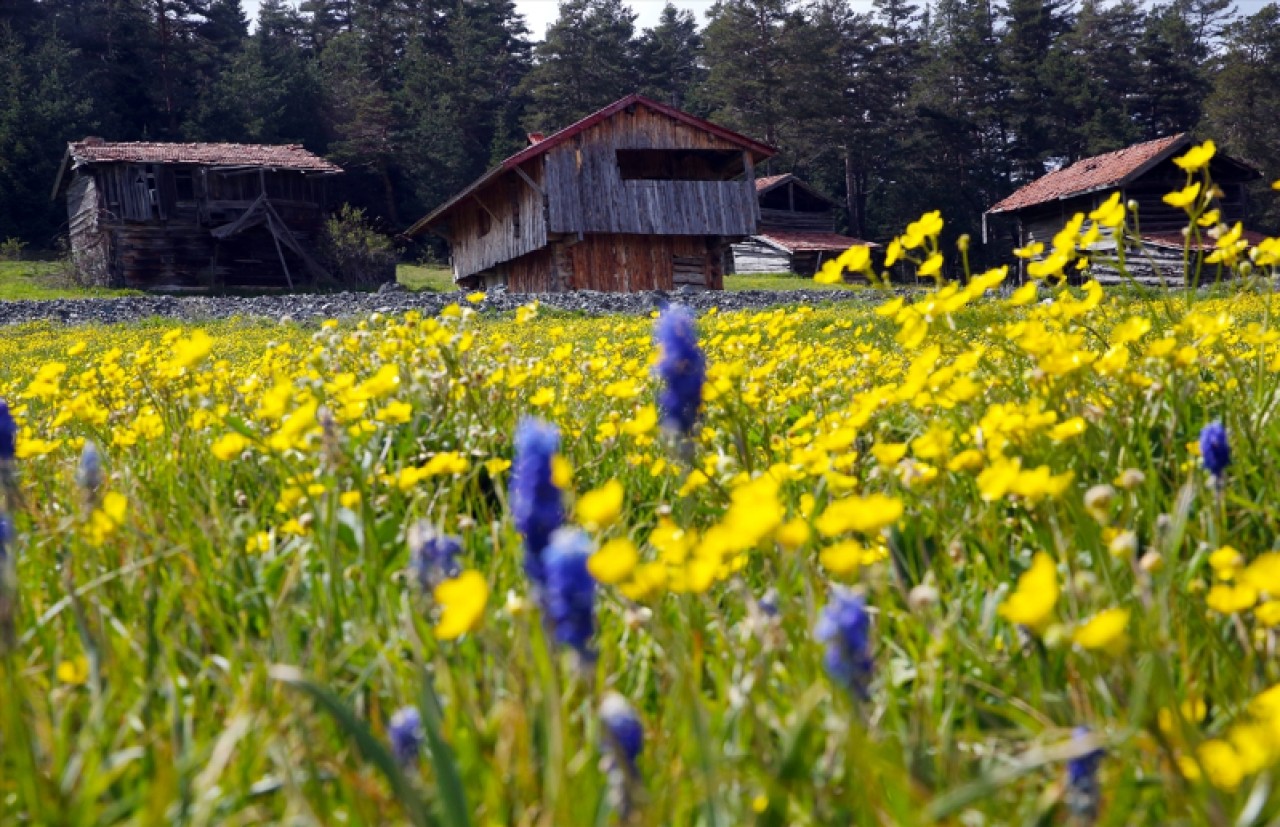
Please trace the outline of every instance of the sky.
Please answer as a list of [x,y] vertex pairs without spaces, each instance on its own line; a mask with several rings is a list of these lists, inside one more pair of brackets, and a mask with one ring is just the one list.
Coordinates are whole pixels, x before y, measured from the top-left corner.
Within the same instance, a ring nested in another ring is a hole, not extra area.
[[[519,11],[525,16],[527,24],[535,40],[542,40],[547,26],[557,18],[559,0],[515,0]],[[636,26],[638,30],[655,25],[667,0],[628,0],[628,4],[637,12]],[[677,7],[691,9],[701,23],[705,23],[705,14],[715,0],[674,0]],[[1271,0],[1236,0],[1236,11],[1243,16],[1255,13]],[[241,0],[251,20],[257,16],[258,0]],[[871,10],[871,0],[852,0],[855,8]]]

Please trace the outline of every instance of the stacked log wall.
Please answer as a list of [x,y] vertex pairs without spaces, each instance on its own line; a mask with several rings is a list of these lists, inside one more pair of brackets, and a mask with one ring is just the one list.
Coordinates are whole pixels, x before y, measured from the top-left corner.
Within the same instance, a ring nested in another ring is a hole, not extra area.
[[749,238],[732,246],[734,272],[740,274],[782,273],[791,272],[792,260],[790,255],[755,238]]

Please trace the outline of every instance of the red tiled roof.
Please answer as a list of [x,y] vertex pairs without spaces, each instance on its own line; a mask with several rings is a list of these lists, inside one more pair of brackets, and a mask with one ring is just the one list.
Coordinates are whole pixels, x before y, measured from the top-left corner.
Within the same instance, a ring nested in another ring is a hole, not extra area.
[[879,247],[874,243],[834,233],[798,231],[769,230],[757,233],[755,237],[770,245],[790,253],[820,251],[842,252],[854,246]]
[[1188,136],[1184,133],[1138,144],[1120,150],[1083,159],[1067,167],[1047,174],[1025,185],[989,209],[988,213],[1000,213],[1013,211],[1048,202],[1067,198],[1123,184],[1136,174],[1142,172],[1188,143]]
[[777,154],[775,148],[713,123],[643,96],[637,93],[633,93],[554,133],[509,157],[406,230],[406,236],[414,236],[430,225],[464,199],[502,173],[507,172],[632,106],[639,105],[714,135],[749,150],[759,161]]
[[791,176],[791,172],[778,175],[768,176],[755,179],[755,187],[758,192],[762,192],[771,188],[785,179]]
[[67,149],[75,165],[115,162],[170,164],[190,164],[208,166],[246,166],[333,173],[342,172],[341,168],[297,145],[262,145],[219,143],[99,142],[71,142]]

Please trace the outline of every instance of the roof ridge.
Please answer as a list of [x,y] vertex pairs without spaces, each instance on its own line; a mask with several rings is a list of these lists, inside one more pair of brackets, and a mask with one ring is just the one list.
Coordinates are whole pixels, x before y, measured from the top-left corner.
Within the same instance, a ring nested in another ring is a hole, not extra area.
[[1158,163],[1189,140],[1189,132],[1180,132],[1175,134],[1133,144],[1119,149],[1082,158],[1067,166],[1046,173],[1026,183],[988,209],[988,214],[1005,212],[1072,197],[1122,184],[1131,176],[1153,163]]

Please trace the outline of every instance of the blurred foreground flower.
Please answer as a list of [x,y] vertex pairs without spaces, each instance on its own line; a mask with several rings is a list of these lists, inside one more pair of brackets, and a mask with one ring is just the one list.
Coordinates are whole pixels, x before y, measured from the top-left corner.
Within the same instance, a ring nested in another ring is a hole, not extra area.
[[600,718],[604,727],[605,743],[604,769],[607,774],[610,802],[623,821],[628,818],[634,803],[634,789],[638,780],[637,761],[643,747],[643,728],[634,711],[623,697],[615,692],[608,692],[600,703]]
[[662,311],[655,325],[655,340],[660,349],[657,371],[664,385],[658,399],[664,427],[685,437],[692,432],[702,401],[706,369],[705,356],[699,346],[694,316],[688,308],[672,305]]
[[426,592],[430,592],[446,579],[457,577],[461,570],[456,558],[462,550],[461,538],[442,533],[435,525],[426,520],[419,520],[409,530],[410,567],[421,588]]
[[592,550],[589,538],[581,531],[574,529],[560,529],[553,535],[545,557],[545,585],[544,606],[549,624],[557,641],[571,647],[587,662],[595,658],[590,646],[595,624],[594,611],[595,581],[589,572],[588,561]]
[[826,645],[824,665],[831,678],[863,700],[869,699],[868,689],[874,666],[871,653],[870,632],[870,621],[863,596],[837,590],[832,600],[823,610],[815,631],[815,637]]
[[[1099,803],[1099,787],[1097,779],[1097,770],[1105,754],[1103,750],[1095,748],[1067,762],[1067,786],[1065,799],[1068,807],[1075,816],[1086,823],[1091,823],[1097,818]],[[1084,746],[1090,742],[1091,735],[1087,727],[1077,727],[1073,733],[1073,743]]]
[[552,534],[564,522],[565,514],[561,491],[553,479],[553,463],[560,446],[560,434],[555,426],[537,419],[525,418],[518,425],[515,437],[515,453],[510,486],[511,508],[515,524],[525,541],[525,570],[535,586],[542,588],[545,580],[543,555]]
[[441,617],[435,629],[436,637],[443,640],[455,639],[477,627],[482,619],[489,595],[489,586],[483,575],[473,569],[462,572],[458,577],[441,582],[434,590],[434,599],[442,608]]
[[14,459],[16,451],[17,426],[6,401],[0,398],[0,464]]
[[1041,552],[1034,556],[1031,567],[1018,579],[1017,589],[999,606],[999,614],[1014,623],[1038,631],[1042,630],[1048,623],[1059,596],[1059,588],[1054,561],[1048,554]]
[[1202,459],[1205,467],[1216,480],[1220,481],[1226,469],[1231,464],[1231,455],[1227,432],[1224,426],[1218,420],[1205,425],[1200,434],[1199,442]]
[[417,760],[423,740],[423,731],[421,717],[418,709],[412,706],[405,706],[393,714],[389,722],[388,737],[394,755],[402,765],[408,765]]
[[76,473],[76,483],[91,499],[95,497],[103,482],[103,472],[101,456],[95,443],[90,440],[85,440]]

